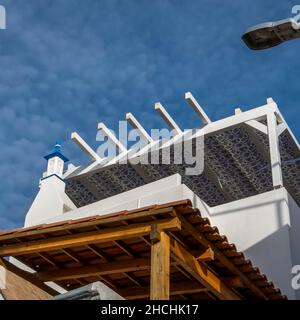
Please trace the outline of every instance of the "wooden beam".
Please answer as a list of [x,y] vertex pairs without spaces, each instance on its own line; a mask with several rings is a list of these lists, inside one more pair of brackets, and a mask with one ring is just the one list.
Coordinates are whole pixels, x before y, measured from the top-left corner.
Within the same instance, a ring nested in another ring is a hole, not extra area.
[[77,254],[73,252],[69,249],[65,248],[62,248],[61,251],[63,252],[73,260],[78,263],[82,265],[83,265],[83,262]]
[[[109,228],[97,231],[88,232],[51,238],[8,245],[2,245],[0,248],[0,256],[15,256],[44,251],[54,250],[71,247],[76,247],[89,244],[105,242],[129,238],[139,237],[150,233],[153,222],[148,222],[144,223],[140,223],[114,228]],[[157,227],[161,229],[180,229],[180,222],[177,217],[170,219],[156,220]]]
[[175,240],[171,238],[171,246],[170,244],[171,254],[172,258],[187,271],[191,274],[204,286],[210,291],[211,291],[222,300],[240,300],[240,297],[227,287],[224,282],[213,273],[210,268],[198,262],[196,258],[193,256]]
[[189,222],[178,212],[177,215],[181,222],[182,227],[190,232],[194,237],[200,243],[206,248],[210,247],[214,252],[215,259],[220,260],[224,266],[228,268],[233,273],[240,277],[245,286],[249,288],[259,296],[263,299],[268,300],[268,297],[238,268],[235,264],[231,262],[229,258],[224,255],[216,246],[207,239],[203,233],[196,228]]
[[133,251],[124,241],[120,240],[117,240],[113,242],[123,251],[127,254],[132,257],[136,257],[137,259],[138,255],[138,254]]
[[43,282],[38,279],[31,273],[19,268],[13,264],[6,260],[0,257],[0,265],[1,265],[7,270],[11,272],[29,282],[37,287],[42,290],[48,293],[49,295],[54,296],[59,294],[59,292],[51,288]]
[[36,254],[40,255],[39,256],[52,265],[58,268],[60,267],[60,264],[56,262],[54,258],[51,258],[47,253],[43,253],[41,252]]
[[109,262],[113,260],[105,253],[99,248],[96,246],[92,244],[88,245],[87,246],[88,250],[89,249],[95,254],[106,262]]
[[[99,257],[103,259],[106,263],[114,260],[102,251],[102,250],[98,248],[94,245],[88,245],[87,247]],[[124,272],[123,274],[129,279],[136,284],[136,285],[141,286],[141,284],[138,280],[133,274]]]
[[168,235],[163,231],[160,234],[159,241],[157,241],[151,245],[151,269],[150,292],[150,300],[168,300],[169,298],[170,292],[169,288],[170,284],[170,239]]
[[[207,288],[203,287],[193,280],[189,280],[182,282],[178,283],[170,284],[170,296],[180,295],[185,294],[192,294],[196,293],[207,292],[208,290]],[[118,290],[117,288],[117,292],[124,298],[133,300],[134,299],[149,299],[150,295],[150,288],[148,287],[142,287],[138,288],[120,289]]]
[[239,277],[237,276],[231,276],[233,277],[229,277],[223,278],[224,283],[228,286],[231,287],[235,288],[239,288],[244,287],[243,283]]
[[199,254],[196,258],[197,260],[203,262],[207,261],[211,261],[214,260],[214,253],[210,246],[209,248],[206,249],[203,253]]
[[110,223],[127,221],[129,220],[141,218],[163,214],[172,213],[174,209],[171,205],[170,207],[165,207],[156,209],[151,207],[150,209],[138,209],[143,211],[133,212],[129,214],[123,214],[126,212],[118,212],[118,214],[109,214],[106,218],[104,215],[102,219],[96,220],[90,220],[73,224],[68,224],[55,225],[51,227],[47,227],[46,229],[41,228],[37,229],[25,230],[19,229],[18,236],[16,236],[16,233],[12,233],[0,235],[0,241],[11,239],[15,239],[27,236],[42,234],[52,232],[60,231],[65,230],[74,230],[91,226],[95,226],[99,225],[99,226]]
[[98,275],[97,276],[109,275],[117,273],[120,273],[150,269],[150,263],[149,259],[139,258],[141,259],[134,259],[118,261],[93,265],[87,265],[83,266],[57,270],[40,272],[36,273],[36,277],[40,280],[45,281],[56,281],[72,279],[77,278],[75,279],[92,276]]

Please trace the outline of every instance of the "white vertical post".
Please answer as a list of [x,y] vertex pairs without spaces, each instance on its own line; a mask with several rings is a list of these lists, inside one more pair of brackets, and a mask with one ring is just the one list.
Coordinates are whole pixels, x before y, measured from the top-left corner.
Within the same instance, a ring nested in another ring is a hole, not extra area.
[[267,119],[268,133],[269,139],[270,159],[272,176],[273,186],[274,188],[278,188],[282,186],[283,186],[282,172],[281,165],[281,160],[279,146],[277,127],[277,123],[276,116],[274,112],[268,112],[267,115]]

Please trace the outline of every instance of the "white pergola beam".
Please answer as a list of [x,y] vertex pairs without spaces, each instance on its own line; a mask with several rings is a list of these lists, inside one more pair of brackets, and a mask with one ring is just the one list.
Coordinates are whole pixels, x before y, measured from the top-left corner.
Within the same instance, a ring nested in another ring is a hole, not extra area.
[[[267,126],[260,122],[256,120],[249,120],[244,123],[251,127],[267,135],[268,134],[268,130]],[[235,115],[241,114],[243,112],[240,108],[236,108],[235,111]]]
[[119,148],[120,152],[127,152],[127,149],[125,147],[116,137],[106,126],[103,122],[102,122],[98,124],[98,130],[99,130],[103,131],[105,135],[109,138],[109,140]]
[[267,135],[268,133],[268,127],[262,123],[256,120],[251,120],[244,123],[246,123],[246,124],[255,129]]
[[147,132],[133,115],[132,113],[127,113],[126,115],[126,119],[131,126],[138,131],[141,136],[149,143],[151,143],[154,141]]
[[101,161],[102,159],[87,143],[83,140],[77,132],[73,132],[71,135],[71,139],[79,146],[81,150],[85,152],[93,161]]
[[277,126],[277,131],[279,137],[287,128],[285,124],[286,123],[282,123]]
[[[282,124],[283,123],[284,123],[287,131],[291,138],[295,143],[299,151],[300,151],[300,147],[299,143],[297,139],[289,127],[284,118],[279,110],[277,110],[276,113],[279,118]],[[280,130],[279,131],[280,133]]]
[[193,96],[191,92],[186,92],[185,95],[185,100],[192,106],[194,110],[201,119],[204,125],[205,125],[212,122],[211,121],[205,112],[194,97]]
[[172,130],[176,131],[177,134],[182,134],[182,131],[173,119],[162,105],[158,102],[159,103],[155,103],[155,110],[157,110],[160,114],[161,116],[167,124]]
[[221,131],[229,129],[229,128],[251,120],[257,120],[264,119],[269,111],[277,112],[278,110],[276,103],[271,105],[266,105],[234,115],[211,123],[205,126],[201,129],[200,128],[199,133],[200,135],[203,130],[203,134],[207,135],[214,134],[217,132],[221,132]]

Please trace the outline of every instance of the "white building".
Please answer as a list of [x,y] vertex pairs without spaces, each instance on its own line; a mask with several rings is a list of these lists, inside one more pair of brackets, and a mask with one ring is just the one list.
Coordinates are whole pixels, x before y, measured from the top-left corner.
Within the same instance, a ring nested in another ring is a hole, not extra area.
[[[239,109],[235,109],[235,114],[227,118],[212,122],[191,94],[187,92],[186,99],[199,117],[199,130],[188,138],[204,137],[204,169],[201,175],[185,175],[186,164],[141,164],[133,160],[148,154],[149,150],[160,142],[152,139],[132,114],[125,115],[128,121],[141,135],[148,144],[137,153],[126,149],[116,137],[112,135],[103,123],[98,126],[118,148],[120,154],[106,162],[76,133],[72,133],[72,138],[91,160],[89,165],[76,167],[70,164],[65,172],[62,167],[67,159],[61,152],[59,144],[47,158],[49,166],[40,183],[40,189],[25,218],[25,228],[111,213],[126,210],[131,210],[157,204],[162,204],[187,199],[191,201],[194,208],[198,208],[202,216],[209,218],[210,222],[236,246],[256,266],[290,299],[300,299],[300,292],[292,288],[292,266],[300,264],[299,234],[300,222],[300,154],[299,145],[280,112],[277,105],[271,98],[267,99],[267,104],[244,112]],[[160,150],[171,145],[171,149],[187,133],[182,131],[167,112],[159,103],[154,108],[159,111],[170,128],[175,130],[176,134],[172,141],[161,146]],[[130,160],[122,164],[118,163],[127,157]],[[10,261],[20,265],[15,259]]]

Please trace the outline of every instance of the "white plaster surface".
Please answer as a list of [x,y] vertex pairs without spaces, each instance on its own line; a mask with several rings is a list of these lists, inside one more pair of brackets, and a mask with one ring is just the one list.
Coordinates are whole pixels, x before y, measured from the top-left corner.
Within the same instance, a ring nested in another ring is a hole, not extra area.
[[42,180],[40,185],[40,189],[29,210],[25,218],[25,227],[34,225],[39,224],[42,220],[51,218],[64,213],[66,207],[72,209],[76,209],[76,207],[70,199],[65,193],[65,183],[60,179],[54,175],[49,177]]

